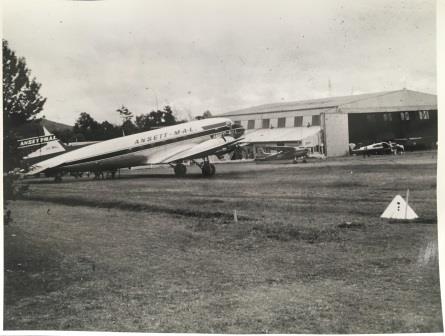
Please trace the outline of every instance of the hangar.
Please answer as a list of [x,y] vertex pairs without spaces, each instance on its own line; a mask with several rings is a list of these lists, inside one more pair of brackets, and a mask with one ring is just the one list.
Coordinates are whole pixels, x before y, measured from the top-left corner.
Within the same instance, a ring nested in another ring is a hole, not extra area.
[[413,143],[424,148],[435,148],[437,141],[437,95],[403,89],[400,90],[336,97],[261,105],[225,113],[221,115],[232,119],[235,123],[243,126],[246,130],[246,139],[251,145],[251,155],[255,156],[256,147],[263,145],[271,145],[276,146],[285,145],[306,147],[314,152],[318,152],[327,156],[341,156],[349,154],[349,143],[366,145],[371,143],[392,140],[408,145]]

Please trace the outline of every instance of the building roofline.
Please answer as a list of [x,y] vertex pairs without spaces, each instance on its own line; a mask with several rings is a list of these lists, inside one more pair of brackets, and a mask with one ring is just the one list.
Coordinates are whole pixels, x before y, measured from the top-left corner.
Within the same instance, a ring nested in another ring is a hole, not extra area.
[[[337,108],[362,101],[376,98],[400,92],[411,92],[434,96],[438,96],[433,94],[404,89],[400,90],[386,91],[345,96],[340,96],[321,98],[288,102],[265,104],[259,105],[227,112],[217,115],[220,116],[233,116],[250,115],[266,113],[279,113],[297,111],[322,109],[326,110],[328,109]],[[291,107],[292,103],[296,106]],[[323,105],[324,101],[327,105]],[[307,106],[312,105],[314,106]]]

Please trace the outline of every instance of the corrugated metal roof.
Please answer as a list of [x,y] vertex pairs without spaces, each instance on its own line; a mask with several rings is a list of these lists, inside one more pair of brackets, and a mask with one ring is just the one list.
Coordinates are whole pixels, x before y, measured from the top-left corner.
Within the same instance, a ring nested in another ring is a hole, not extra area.
[[261,105],[224,113],[220,116],[234,116],[263,113],[280,112],[303,110],[322,109],[335,109],[343,107],[350,109],[355,107],[358,109],[372,109],[373,106],[380,108],[387,106],[392,106],[398,109],[403,105],[434,106],[437,108],[437,96],[435,95],[419,92],[403,89],[404,90],[388,91],[373,93],[363,94],[307,100],[279,103]]
[[259,129],[250,133],[246,134],[241,142],[255,143],[278,142],[293,142],[302,140],[309,137],[314,136],[321,130],[321,126],[314,126],[310,127],[301,127],[285,128],[263,129]]

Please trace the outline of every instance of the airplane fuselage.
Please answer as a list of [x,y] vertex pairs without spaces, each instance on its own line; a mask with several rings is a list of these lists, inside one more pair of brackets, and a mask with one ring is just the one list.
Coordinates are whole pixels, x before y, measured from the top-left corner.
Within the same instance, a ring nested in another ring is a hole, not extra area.
[[190,146],[205,142],[231,132],[233,122],[226,118],[213,118],[194,121],[113,139],[94,144],[62,154],[53,158],[41,162],[35,165],[35,172],[44,171],[48,174],[61,171],[66,172],[98,171],[111,170],[128,167],[153,164],[168,163],[169,155],[174,159],[176,152],[186,151]]

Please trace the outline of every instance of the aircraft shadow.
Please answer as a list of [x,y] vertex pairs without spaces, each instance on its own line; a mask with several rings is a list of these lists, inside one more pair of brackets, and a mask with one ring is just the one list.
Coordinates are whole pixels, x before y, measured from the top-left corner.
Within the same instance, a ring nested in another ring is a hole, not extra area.
[[21,181],[27,184],[60,184],[75,183],[96,182],[117,181],[121,180],[144,179],[177,179],[178,181],[183,180],[195,180],[200,179],[207,180],[215,178],[217,176],[209,178],[204,177],[199,173],[194,174],[188,174],[183,177],[177,177],[172,174],[134,174],[122,175],[113,179],[111,178],[97,179],[85,177],[80,178],[76,179],[72,177],[64,177],[61,182],[55,182],[53,178],[47,178],[36,180],[26,179]]

